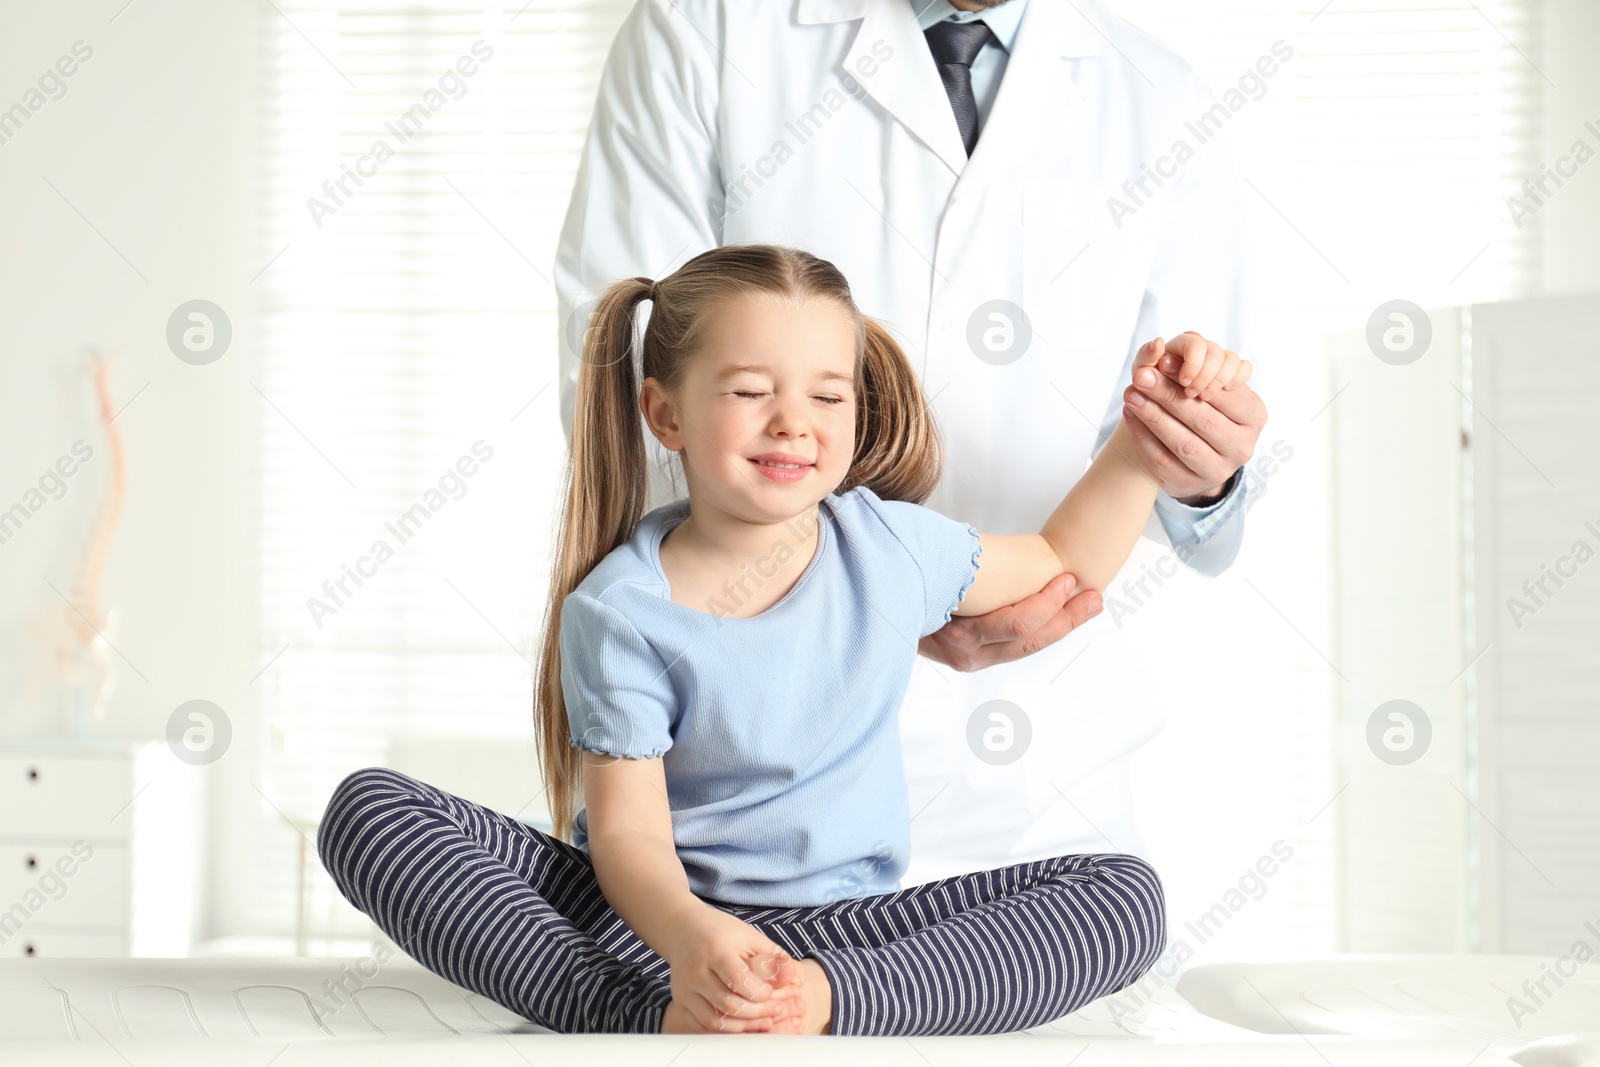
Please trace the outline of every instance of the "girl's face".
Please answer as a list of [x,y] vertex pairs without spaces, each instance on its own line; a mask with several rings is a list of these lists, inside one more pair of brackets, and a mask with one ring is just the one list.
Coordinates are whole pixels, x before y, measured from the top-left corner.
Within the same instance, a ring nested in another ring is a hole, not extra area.
[[848,472],[854,454],[856,333],[850,313],[829,299],[794,301],[776,296],[737,296],[717,303],[702,326],[699,349],[690,355],[678,387],[670,397],[655,378],[646,379],[640,403],[655,435],[670,450],[681,452],[690,494],[700,504],[713,506],[747,522],[770,524],[789,520],[833,492]]

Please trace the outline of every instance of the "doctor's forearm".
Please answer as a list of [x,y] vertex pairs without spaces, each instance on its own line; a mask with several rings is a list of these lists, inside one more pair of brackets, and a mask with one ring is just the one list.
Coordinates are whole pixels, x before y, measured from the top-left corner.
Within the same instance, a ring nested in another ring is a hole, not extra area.
[[1075,576],[1079,589],[1104,590],[1127,559],[1148,518],[1159,487],[1139,459],[1125,425],[1119,422],[1106,446],[1047,521],[1041,533],[1060,557],[1064,571]]

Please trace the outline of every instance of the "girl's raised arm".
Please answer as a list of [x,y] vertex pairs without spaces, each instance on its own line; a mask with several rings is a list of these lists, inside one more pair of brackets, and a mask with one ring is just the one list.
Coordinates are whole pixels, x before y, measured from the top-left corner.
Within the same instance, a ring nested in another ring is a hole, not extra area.
[[[1153,507],[1160,485],[1144,465],[1132,443],[1126,424],[1120,420],[1114,432],[1084,476],[1075,484],[1038,534],[1012,535],[981,534],[982,552],[976,577],[953,614],[963,616],[982,615],[1039,591],[1050,579],[1063,572],[1075,575],[1079,589],[1103,590],[1126,561]],[[1140,348],[1134,368],[1157,364],[1165,348],[1159,338]],[[1238,373],[1249,375],[1248,363],[1243,363]],[[1219,380],[1214,383],[1219,389],[1229,383]]]

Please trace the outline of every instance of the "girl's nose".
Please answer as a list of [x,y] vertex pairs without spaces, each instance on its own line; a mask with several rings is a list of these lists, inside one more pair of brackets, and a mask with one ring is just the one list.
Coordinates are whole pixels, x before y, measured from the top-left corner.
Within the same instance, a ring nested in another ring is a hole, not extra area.
[[773,431],[775,435],[788,436],[805,436],[809,429],[809,419],[802,400],[797,401],[791,400],[781,402],[773,421]]

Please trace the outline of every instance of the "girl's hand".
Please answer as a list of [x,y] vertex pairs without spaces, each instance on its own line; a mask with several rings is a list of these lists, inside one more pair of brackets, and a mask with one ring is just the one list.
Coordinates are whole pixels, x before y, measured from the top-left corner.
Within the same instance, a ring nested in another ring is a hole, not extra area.
[[1157,366],[1183,388],[1186,397],[1208,402],[1217,392],[1231,390],[1248,381],[1253,368],[1248,361],[1191,331],[1180,335],[1167,345],[1159,337],[1140,349],[1134,364],[1135,372],[1142,366]]
[[707,1032],[797,1032],[802,1006],[799,995],[804,976],[797,962],[757,929],[730,914],[708,905],[688,923],[677,945],[664,954],[670,966],[670,981],[673,997]]

